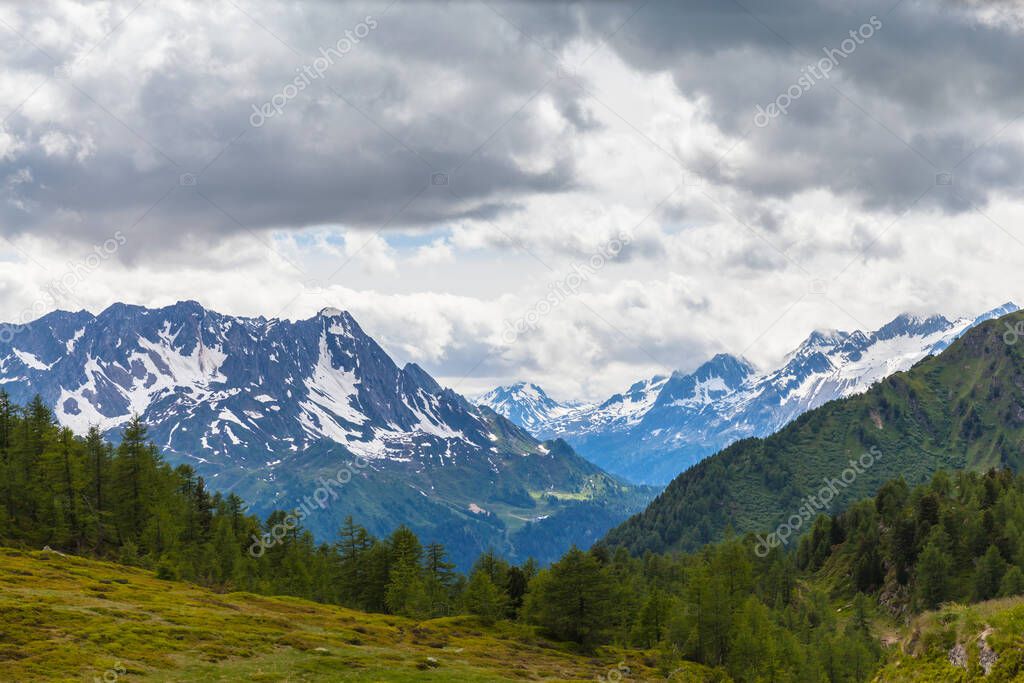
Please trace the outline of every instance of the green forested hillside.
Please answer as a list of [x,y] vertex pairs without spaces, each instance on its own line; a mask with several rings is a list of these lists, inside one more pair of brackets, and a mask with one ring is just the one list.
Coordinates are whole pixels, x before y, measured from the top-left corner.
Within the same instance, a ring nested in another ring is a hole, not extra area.
[[[1024,344],[1007,344],[1003,337],[1006,327],[1024,322],[1024,312],[987,322],[969,332],[938,356],[923,360],[908,372],[898,373],[878,383],[864,394],[832,402],[805,414],[772,437],[740,441],[683,473],[644,511],[608,533],[608,544],[625,547],[634,553],[698,549],[702,544],[723,538],[729,528],[739,532],[773,530],[796,515],[803,517],[793,535],[806,531],[810,519],[819,512],[836,512],[857,499],[873,495],[886,480],[902,478],[911,485],[925,481],[938,469],[1008,467],[1018,471],[1024,460]],[[814,514],[801,514],[809,495],[818,495],[832,481],[834,490],[824,507],[810,502]],[[853,459],[854,473],[842,480]],[[871,465],[865,468],[858,461],[864,456]]]
[[[922,675],[908,680],[949,680],[941,658],[965,651],[952,667],[968,676],[976,662],[999,663],[988,680],[1000,683],[1024,674],[1019,615],[971,617],[953,632],[923,621],[920,640],[906,640],[905,620],[930,609],[976,614],[954,606],[1024,594],[1024,479],[1007,471],[938,473],[927,485],[912,488],[899,478],[885,483],[875,498],[856,503],[840,514],[816,516],[791,544],[765,543],[764,532],[733,536],[689,554],[631,554],[624,548],[599,544],[587,552],[574,548],[545,569],[530,560],[514,566],[490,551],[479,556],[467,576],[455,572],[442,545],[425,545],[406,527],[378,539],[350,519],[340,527],[335,543],[317,545],[298,519],[277,511],[263,521],[245,514],[240,498],[211,493],[188,467],[169,468],[145,438],[145,427],[135,420],[116,449],[92,432],[83,439],[57,427],[39,401],[21,410],[0,396],[0,461],[3,478],[0,544],[14,549],[0,553],[0,680],[57,680],[104,674],[95,668],[106,661],[119,678],[234,680],[403,680],[422,675],[444,680],[571,679],[584,678],[704,681],[842,683],[872,680],[881,666]],[[984,649],[977,646],[976,625],[985,633]]]
[[[650,680],[739,682],[970,681],[988,668],[987,682],[1004,683],[1024,677],[1024,478],[994,470],[986,475],[939,473],[929,485],[910,489],[900,480],[887,483],[880,494],[834,517],[820,517],[793,553],[774,548],[760,558],[754,534],[711,545],[692,555],[631,557],[623,550],[572,551],[547,570],[511,566],[493,555],[483,555],[467,580],[455,576],[453,610],[466,616],[431,616],[417,597],[435,559],[429,550],[418,565],[392,561],[381,614],[237,591],[230,583],[207,589],[159,577],[148,570],[47,551],[0,550],[0,680],[75,680],[112,671],[125,680],[480,680]],[[373,550],[332,577],[331,584],[356,597],[374,570]],[[398,535],[382,546],[396,559],[415,548],[415,537]]]

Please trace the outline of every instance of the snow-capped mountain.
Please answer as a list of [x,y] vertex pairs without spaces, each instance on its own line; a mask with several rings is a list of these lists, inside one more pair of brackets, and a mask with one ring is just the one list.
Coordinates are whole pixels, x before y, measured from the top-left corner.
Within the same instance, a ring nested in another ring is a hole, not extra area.
[[[674,372],[669,378],[657,377],[634,384],[625,394],[617,394],[597,406],[585,406],[528,428],[541,438],[562,437],[587,458],[609,471],[637,481],[662,485],[694,463],[741,438],[769,435],[805,412],[831,400],[863,392],[874,383],[898,371],[906,370],[927,355],[938,353],[974,325],[1019,310],[1015,304],[1008,303],[974,318],[950,320],[938,315],[926,317],[902,314],[873,333],[815,330],[796,350],[784,357],[781,367],[758,373],[747,361],[725,354],[718,355],[691,373]],[[513,407],[507,405],[505,415],[515,414]]]
[[519,382],[498,387],[476,398],[475,404],[488,407],[526,429],[531,430],[574,411],[581,406],[577,403],[560,403],[552,399],[535,383]]
[[[189,302],[158,310],[117,304],[95,318],[87,314],[56,312],[41,319],[13,338],[6,353],[0,350],[0,380],[17,401],[38,392],[54,409],[58,421],[82,434],[93,424],[106,431],[122,426],[133,414],[142,415],[163,451],[202,461],[260,461],[261,454],[304,451],[314,442],[327,438],[367,458],[427,456],[437,444],[453,445],[437,457],[455,457],[464,448],[490,448],[489,428],[469,414],[462,398],[441,388],[415,364],[399,369],[347,313],[327,308],[314,318],[297,322],[223,316]],[[274,457],[263,462],[272,470]]]
[[[311,515],[305,526],[330,541],[347,513],[378,534],[403,523],[448,545],[455,557],[472,557],[491,546],[513,557],[533,553],[531,534],[557,536],[543,540],[559,554],[573,544],[586,545],[642,504],[645,494],[612,478],[559,442],[541,443],[508,420],[440,385],[415,363],[399,367],[347,312],[327,308],[311,319],[295,321],[222,315],[191,301],[157,309],[115,304],[98,315],[57,311],[13,331],[11,340],[0,342],[0,387],[22,405],[38,394],[53,410],[58,421],[82,434],[94,424],[113,438],[133,414],[139,414],[150,428],[149,435],[169,460],[192,465],[217,488],[236,490],[260,512],[278,508],[291,509],[318,487],[317,478],[361,457],[366,463],[326,511]],[[559,526],[556,520],[572,508],[572,523]],[[586,514],[581,505],[567,504],[571,497],[586,500]]]

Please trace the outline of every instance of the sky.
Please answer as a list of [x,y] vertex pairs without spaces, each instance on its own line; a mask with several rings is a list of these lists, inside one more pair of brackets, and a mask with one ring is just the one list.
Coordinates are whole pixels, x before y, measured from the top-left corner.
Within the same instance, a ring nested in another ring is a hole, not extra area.
[[426,2],[129,2],[0,2],[0,320],[23,323],[53,309],[98,311],[117,301],[157,307],[190,298],[222,313],[298,319],[329,306],[348,310],[398,363],[416,361],[445,384],[469,396],[517,379],[537,381],[555,398],[599,400],[646,376],[693,368],[716,353],[730,352],[769,368],[815,329],[873,330],[902,312],[974,315],[1011,300],[1024,304],[1020,272],[1024,259],[1024,6],[1021,2],[736,0],[570,3]]

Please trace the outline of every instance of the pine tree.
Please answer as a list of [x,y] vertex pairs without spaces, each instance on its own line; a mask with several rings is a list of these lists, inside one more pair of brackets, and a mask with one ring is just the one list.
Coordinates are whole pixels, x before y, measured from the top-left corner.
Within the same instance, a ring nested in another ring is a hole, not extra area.
[[68,520],[70,540],[76,549],[80,549],[84,541],[79,526],[79,500],[76,487],[78,480],[78,458],[72,454],[72,447],[74,443],[74,436],[70,429],[62,428],[59,432],[61,478],[63,499],[62,503],[65,509]]
[[542,572],[531,582],[527,609],[533,620],[559,639],[574,641],[586,648],[591,648],[600,642],[615,620],[614,598],[616,591],[605,570],[594,557],[574,547],[547,570]]
[[389,613],[418,618],[426,616],[429,612],[429,602],[422,569],[419,565],[403,560],[392,566],[389,575],[389,580],[385,593],[385,603]]
[[16,409],[10,401],[8,393],[0,387],[0,484],[3,488],[3,509],[6,514],[0,520],[4,522],[4,527],[12,524],[16,513],[14,502],[16,469],[11,451],[11,442],[15,425]]
[[856,637],[870,639],[871,635],[870,619],[868,611],[868,606],[869,600],[864,592],[858,592],[854,597],[852,614],[846,628],[846,633]]
[[875,509],[886,524],[891,526],[898,516],[902,514],[909,497],[909,489],[905,481],[901,477],[885,483],[880,489],[875,499]]
[[858,543],[854,568],[854,581],[856,588],[860,591],[872,591],[881,586],[884,579],[884,568],[878,552],[879,545],[877,536],[871,535],[863,537]]
[[[20,442],[14,452],[15,465],[12,469],[12,475],[15,500],[15,517],[26,526],[38,528],[41,515],[48,506],[52,509],[52,488],[47,478],[47,468],[43,467],[44,455],[56,438],[53,415],[43,402],[40,396],[36,395],[24,411],[24,416],[21,421]],[[49,537],[37,535],[37,540]]]
[[335,547],[340,557],[338,572],[338,591],[342,604],[355,607],[364,606],[363,596],[367,570],[366,555],[373,542],[366,529],[355,524],[351,516],[347,516],[342,526]]
[[426,568],[431,577],[438,581],[441,585],[450,585],[454,576],[453,568],[454,564],[447,561],[444,546],[438,543],[432,543],[427,546],[426,553]]
[[471,614],[478,616],[485,625],[490,625],[504,617],[508,608],[508,600],[506,594],[495,585],[486,571],[476,570],[471,575],[463,596],[464,609]]
[[636,640],[643,648],[651,648],[658,644],[665,635],[669,615],[670,603],[669,597],[662,590],[655,588],[648,595],[639,614],[638,619]]
[[218,515],[214,525],[214,537],[213,541],[216,560],[216,571],[214,575],[214,581],[220,586],[225,587],[234,585],[239,577],[240,566],[244,560],[239,539],[232,527],[232,519],[227,515]]
[[509,600],[509,617],[515,617],[521,610],[531,577],[523,567],[511,566],[508,571],[507,576],[507,586],[506,590]]
[[942,527],[936,527],[930,535],[928,541],[917,562],[915,588],[916,599],[918,606],[922,609],[934,609],[949,596],[949,576],[952,568],[952,564],[949,554],[949,539]]
[[999,595],[1006,597],[1016,596],[1024,594],[1024,573],[1019,566],[1012,566],[1003,576],[1000,585]]
[[390,613],[413,617],[426,616],[429,612],[429,602],[421,560],[423,553],[421,544],[413,532],[403,525],[393,533],[388,542],[391,553],[391,561],[387,586],[385,590],[385,603]]
[[493,584],[504,592],[507,588],[509,565],[506,561],[497,556],[492,547],[479,556],[473,567],[472,571],[482,571],[486,573]]
[[737,613],[730,640],[732,644],[727,657],[727,668],[736,680],[745,680],[748,673],[756,671],[765,676],[765,680],[774,680],[774,673],[779,669],[774,646],[774,630],[767,608],[754,597],[750,595]]
[[105,545],[105,524],[109,516],[106,498],[110,475],[111,449],[109,444],[105,443],[98,428],[94,426],[88,430],[84,443],[85,457],[85,475],[87,483],[83,497],[94,527],[93,546],[94,552],[102,553]]
[[445,616],[450,613],[452,593],[456,578],[454,570],[454,564],[447,561],[444,546],[438,543],[432,543],[427,547],[425,564],[426,576],[426,590],[432,616]]
[[1001,581],[1006,570],[1006,564],[996,546],[991,545],[979,561],[975,573],[973,598],[978,601],[991,599],[999,594]]
[[912,519],[900,518],[894,525],[890,534],[888,543],[889,555],[896,570],[896,577],[899,582],[905,584],[909,580],[911,568],[915,561],[916,556],[915,552],[916,526]]
[[147,430],[138,415],[134,415],[123,431],[121,443],[117,450],[119,470],[117,478],[118,496],[122,500],[119,524],[119,533],[130,538],[138,538],[145,526],[146,522],[143,495],[149,483],[147,476],[150,466],[151,451],[146,442]]
[[376,542],[372,544],[363,555],[363,581],[360,586],[359,597],[359,603],[362,609],[372,612],[383,612],[387,611],[386,593],[390,578],[390,572],[392,564],[392,555],[387,543]]

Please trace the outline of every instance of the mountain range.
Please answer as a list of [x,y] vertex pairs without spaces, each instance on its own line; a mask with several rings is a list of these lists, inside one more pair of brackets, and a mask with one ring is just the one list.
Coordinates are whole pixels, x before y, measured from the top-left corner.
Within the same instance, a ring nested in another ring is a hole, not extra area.
[[677,371],[668,376],[659,375],[638,382],[598,404],[565,404],[552,400],[538,385],[522,383],[498,388],[476,399],[541,438],[563,438],[586,458],[610,472],[632,481],[663,485],[695,463],[741,439],[771,435],[803,413],[835,399],[862,393],[883,378],[909,368],[926,356],[940,352],[968,330],[985,321],[1017,311],[1017,305],[1008,303],[977,316],[950,320],[940,315],[924,316],[902,314],[874,332],[826,330],[815,331],[776,368],[760,372],[746,359],[719,353],[692,372]]
[[937,355],[927,357],[907,371],[896,372],[859,394],[827,403],[804,414],[768,438],[748,438],[737,442],[679,475],[645,511],[608,534],[607,542],[639,554],[646,552],[690,551],[735,532],[777,533],[792,540],[807,530],[817,514],[837,514],[854,501],[875,495],[885,481],[900,479],[912,486],[926,481],[938,470],[1024,469],[1024,346],[1005,333],[1024,324],[1024,312],[974,326]]
[[190,464],[214,489],[238,492],[259,513],[302,507],[309,511],[302,523],[321,540],[332,541],[347,514],[380,536],[404,523],[426,540],[443,542],[460,567],[490,547],[512,559],[558,557],[573,544],[587,546],[650,500],[653,491],[621,482],[579,456],[561,440],[540,441],[502,416],[443,387],[415,363],[399,367],[347,312],[327,307],[311,319],[295,321],[225,316],[190,301],[156,309],[117,303],[98,314],[57,311],[18,328],[0,344],[0,387],[21,405],[38,395],[54,411],[57,421],[81,434],[94,425],[115,441],[131,416],[139,415],[149,428],[149,436],[169,462]]

